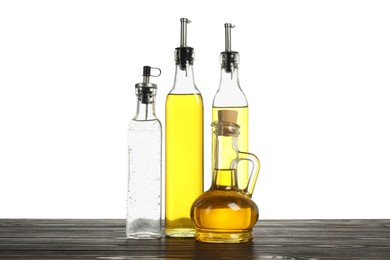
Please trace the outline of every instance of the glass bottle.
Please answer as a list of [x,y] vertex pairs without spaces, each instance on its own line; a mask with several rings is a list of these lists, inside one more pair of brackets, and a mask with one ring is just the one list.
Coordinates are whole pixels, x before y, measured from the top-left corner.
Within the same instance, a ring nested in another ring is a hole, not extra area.
[[[191,212],[191,217],[196,226],[196,232],[195,236],[196,240],[203,242],[218,243],[241,243],[251,241],[254,236],[252,230],[258,219],[258,208],[251,198],[260,168],[260,162],[255,155],[238,151],[239,138],[238,140],[240,126],[236,124],[238,111],[233,110],[220,110],[218,113],[218,120],[213,123],[215,139],[214,152],[215,157],[213,169],[212,185],[210,189],[197,198],[192,207]],[[239,174],[237,166],[243,160],[250,161],[253,165],[252,172],[248,181],[243,189],[238,188],[237,179]]]
[[175,49],[176,74],[173,87],[166,99],[166,172],[165,235],[171,237],[193,237],[195,232],[195,227],[190,217],[190,211],[192,203],[203,191],[203,103],[201,94],[195,85],[194,81],[193,72],[194,50],[186,45],[186,37],[187,25],[190,21],[186,18],[181,18],[181,46]]
[[[213,101],[212,114],[212,122],[217,121],[218,112],[222,110],[233,110],[238,112],[238,123],[240,126],[240,139],[238,145],[239,151],[248,151],[248,105],[246,97],[241,88],[239,82],[238,70],[239,60],[239,53],[231,50],[231,28],[234,28],[233,24],[227,23],[224,25],[225,29],[225,51],[221,53],[220,57],[221,59],[221,75],[219,88],[216,93]],[[247,162],[243,162],[239,166],[238,186],[243,189],[248,180],[248,166]],[[214,147],[212,147],[212,165],[214,165]],[[215,144],[214,136],[213,134],[212,145]]]
[[[143,66],[143,83],[139,83],[135,85],[137,100],[137,110],[136,114],[129,124],[128,133],[128,165],[129,169],[127,207],[127,213],[126,232],[127,238],[138,239],[153,239],[161,237],[161,173],[162,169],[161,165],[162,161],[162,126],[155,113],[155,100],[157,85],[149,82],[150,73],[152,68],[148,66]],[[160,69],[155,68],[160,72],[159,76],[161,72]]]

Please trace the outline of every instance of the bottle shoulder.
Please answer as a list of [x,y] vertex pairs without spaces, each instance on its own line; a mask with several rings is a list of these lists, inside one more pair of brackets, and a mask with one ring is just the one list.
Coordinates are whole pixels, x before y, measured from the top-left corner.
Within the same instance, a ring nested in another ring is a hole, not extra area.
[[203,107],[203,99],[201,94],[200,93],[188,94],[180,94],[170,93],[167,95],[166,102],[166,108],[171,107],[190,107],[194,106],[199,107]]
[[134,119],[130,120],[128,128],[129,131],[141,131],[148,130],[161,131],[162,127],[162,125],[159,119],[155,118],[157,119],[149,120],[138,120]]
[[239,204],[244,208],[249,206],[250,207],[255,207],[255,202],[250,198],[239,191],[230,191],[211,189],[201,194],[194,203],[194,206],[203,207],[208,207],[211,205],[215,205],[222,206],[223,203],[226,207],[227,206],[232,203],[237,203],[237,201],[241,202]]
[[232,107],[239,106],[237,107],[244,106],[248,106],[248,104],[246,96],[243,91],[239,87],[235,88],[226,89],[222,87],[220,87],[217,91],[214,97],[213,104],[213,106],[222,107],[230,106]]
[[176,70],[173,87],[170,91],[170,93],[175,94],[200,94],[200,92],[195,83],[193,69],[192,65],[187,64],[186,69],[183,69],[179,67],[181,66],[176,66]]
[[197,95],[197,94],[199,95],[201,94],[198,88],[195,86],[192,88],[185,88],[175,87],[175,86],[170,90],[169,94],[176,95],[187,95],[185,94],[192,95],[190,94]]

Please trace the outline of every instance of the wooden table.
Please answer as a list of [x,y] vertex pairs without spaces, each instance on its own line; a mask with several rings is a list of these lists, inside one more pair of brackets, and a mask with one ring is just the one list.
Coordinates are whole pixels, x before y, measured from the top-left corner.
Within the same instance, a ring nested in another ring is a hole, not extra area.
[[165,259],[311,259],[362,259],[369,260],[390,259],[390,220],[268,220],[260,221],[255,228],[255,238],[253,242],[244,244],[211,244],[197,242],[193,239],[130,240],[125,239],[125,220],[77,219],[0,219],[0,259]]

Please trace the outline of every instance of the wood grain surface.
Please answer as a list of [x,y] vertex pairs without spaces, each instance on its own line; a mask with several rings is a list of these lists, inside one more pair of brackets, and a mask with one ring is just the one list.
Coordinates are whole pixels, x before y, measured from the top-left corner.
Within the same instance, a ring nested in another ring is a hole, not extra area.
[[165,238],[158,240],[129,240],[125,238],[125,220],[79,219],[0,219],[0,259],[165,259],[298,259],[362,259],[375,260],[390,259],[390,220],[267,220],[259,221],[255,228],[255,238],[253,242],[244,244],[211,244],[197,242],[192,238],[180,239],[173,239]]

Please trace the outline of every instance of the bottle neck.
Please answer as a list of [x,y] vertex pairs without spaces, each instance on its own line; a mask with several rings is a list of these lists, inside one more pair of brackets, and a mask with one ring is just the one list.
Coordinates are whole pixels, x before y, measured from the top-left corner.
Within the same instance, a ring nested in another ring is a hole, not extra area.
[[138,95],[137,98],[137,110],[136,114],[133,119],[133,120],[142,121],[153,120],[157,119],[155,112],[155,95],[149,95],[148,98],[148,102],[146,102],[142,99],[142,95]]
[[237,178],[237,172],[235,161],[237,157],[237,152],[238,136],[234,135],[218,135],[217,133],[213,133],[216,134],[214,150],[214,166],[213,175],[212,188],[217,189],[238,189]]
[[177,94],[186,94],[199,93],[198,89],[197,89],[194,81],[193,66],[194,65],[190,64],[187,60],[185,67],[183,67],[179,64],[176,65],[175,79],[173,88],[170,93]]
[[240,89],[239,83],[238,66],[239,65],[237,65],[230,69],[230,71],[222,66],[221,70],[220,85],[220,89]]

